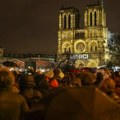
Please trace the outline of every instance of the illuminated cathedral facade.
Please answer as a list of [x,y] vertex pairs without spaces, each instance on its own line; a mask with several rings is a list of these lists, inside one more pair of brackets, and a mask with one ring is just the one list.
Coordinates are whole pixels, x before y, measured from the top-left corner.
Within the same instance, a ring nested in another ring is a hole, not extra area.
[[100,66],[105,64],[108,58],[107,39],[108,28],[106,26],[106,15],[105,10],[103,4],[103,2],[97,2],[99,3],[86,6],[84,12],[84,26],[82,30],[79,26],[80,19],[80,15],[79,10],[73,7],[61,8],[59,12],[59,20],[58,39],[58,43],[57,60],[60,61],[67,55],[69,54],[69,60],[72,61],[77,68],[82,66],[87,67],[95,67]]

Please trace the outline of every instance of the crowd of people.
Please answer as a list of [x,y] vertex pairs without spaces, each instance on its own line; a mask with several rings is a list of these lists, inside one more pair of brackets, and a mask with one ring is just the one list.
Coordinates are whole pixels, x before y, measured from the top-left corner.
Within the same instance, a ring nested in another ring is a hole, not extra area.
[[29,112],[32,107],[32,104],[37,103],[46,102],[44,101],[49,100],[50,96],[54,96],[58,90],[58,88],[63,89],[74,87],[90,86],[94,86],[96,87],[105,94],[107,95],[112,99],[119,104],[120,102],[120,76],[119,72],[115,72],[106,68],[98,69],[89,69],[73,70],[63,71],[57,68],[54,69],[43,74],[38,72],[24,73],[19,73],[15,71],[11,71],[7,68],[2,68],[1,66],[0,71],[0,120],[24,120],[25,113]]

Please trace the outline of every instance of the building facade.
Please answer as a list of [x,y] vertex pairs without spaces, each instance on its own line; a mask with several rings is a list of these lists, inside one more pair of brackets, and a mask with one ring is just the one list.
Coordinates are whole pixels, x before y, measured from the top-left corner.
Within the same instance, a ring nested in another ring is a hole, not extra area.
[[108,53],[107,44],[107,37],[108,29],[106,26],[106,15],[105,10],[103,4],[103,2],[97,2],[99,3],[86,6],[84,12],[84,27],[81,29],[79,25],[80,19],[80,15],[79,10],[73,7],[61,8],[59,12],[59,22],[58,39],[58,43],[57,60],[60,61],[64,59],[66,55],[69,55],[69,60],[77,67],[96,67],[105,64],[108,58],[107,51]]

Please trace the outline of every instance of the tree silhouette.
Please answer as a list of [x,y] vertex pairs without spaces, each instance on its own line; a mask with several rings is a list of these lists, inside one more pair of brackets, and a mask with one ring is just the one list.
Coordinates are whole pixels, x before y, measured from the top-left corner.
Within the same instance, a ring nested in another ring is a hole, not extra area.
[[112,35],[108,40],[109,53],[111,58],[109,62],[113,63],[115,65],[120,65],[120,35],[116,33],[112,34]]

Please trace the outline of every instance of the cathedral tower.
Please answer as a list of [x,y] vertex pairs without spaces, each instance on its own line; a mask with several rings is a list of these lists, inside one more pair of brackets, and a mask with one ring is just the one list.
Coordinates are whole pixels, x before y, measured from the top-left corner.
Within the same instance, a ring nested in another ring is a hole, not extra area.
[[84,36],[88,46],[88,48],[87,48],[89,53],[96,53],[96,54],[98,58],[98,65],[100,65],[105,64],[105,63],[107,60],[107,32],[108,30],[106,26],[106,15],[103,4],[103,1],[99,2],[98,0],[98,3],[94,5],[88,5],[85,10],[84,15],[84,26],[85,36]]
[[58,59],[60,60],[63,55],[67,53],[74,53],[74,45],[73,47],[74,43],[75,35],[74,35],[76,30],[79,30],[79,10],[73,7],[64,8],[64,7],[60,9],[59,16],[59,23],[58,38]]

